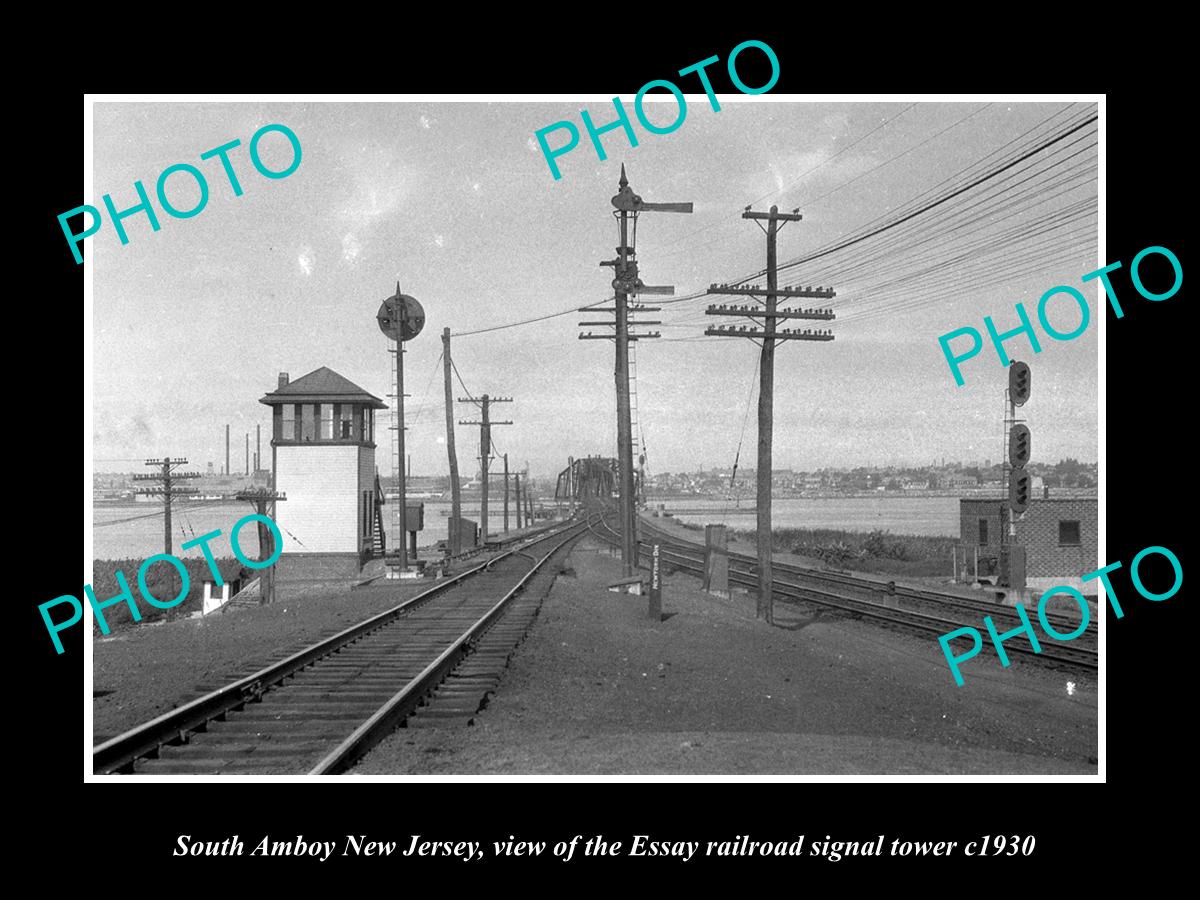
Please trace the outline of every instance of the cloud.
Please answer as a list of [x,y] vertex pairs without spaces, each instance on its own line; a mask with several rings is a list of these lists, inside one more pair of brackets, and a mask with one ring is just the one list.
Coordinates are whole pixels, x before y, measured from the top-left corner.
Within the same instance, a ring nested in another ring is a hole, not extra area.
[[342,239],[342,259],[346,262],[352,264],[357,260],[362,250],[361,244],[353,233],[346,233]]
[[440,234],[435,234],[433,239],[433,243],[440,248],[444,247],[445,241],[444,235]]
[[426,115],[420,115],[419,122],[422,128],[427,130],[431,128],[431,121]]
[[412,180],[410,173],[406,172],[397,153],[389,148],[359,144],[346,147],[340,155],[341,169],[348,174],[350,185],[344,200],[334,211],[335,216],[345,230],[353,234],[360,241],[367,240],[375,227],[399,209]]
[[481,185],[478,181],[472,184],[472,190],[477,194],[481,193]]
[[301,248],[297,258],[298,265],[305,276],[311,276],[313,270],[314,262],[313,252],[311,247],[306,246]]

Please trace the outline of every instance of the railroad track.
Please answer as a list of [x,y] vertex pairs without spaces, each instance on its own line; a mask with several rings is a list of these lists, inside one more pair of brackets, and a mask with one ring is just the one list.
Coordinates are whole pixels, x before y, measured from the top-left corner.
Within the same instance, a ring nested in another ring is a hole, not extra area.
[[[772,570],[785,574],[803,587],[825,587],[851,593],[858,592],[860,598],[873,603],[881,594],[910,605],[921,605],[941,615],[952,612],[961,617],[960,625],[972,625],[980,622],[983,615],[991,615],[994,620],[1011,620],[1012,628],[1020,624],[1016,613],[1008,606],[947,593],[901,585],[879,578],[871,578],[827,571],[776,561]],[[701,563],[705,552],[703,546],[686,542],[651,524],[641,521],[640,528],[659,535],[661,540],[691,551]],[[757,575],[757,560],[745,554],[729,552],[730,566]],[[1077,627],[1078,621],[1061,615],[1049,614],[1046,619],[1061,633],[1070,633]],[[1085,632],[1078,640],[1095,645],[1098,638],[1097,622],[1094,617]]]
[[[1017,614],[1008,607],[992,604],[835,573],[825,573],[789,564],[774,563],[773,593],[782,599],[819,605],[940,636],[961,626],[980,627],[983,615],[991,615],[999,630],[1007,631],[1021,623]],[[1098,651],[1095,643],[1096,631],[1092,622],[1085,634],[1070,644],[1043,640],[1041,653],[1036,652],[1023,634],[1004,642],[1007,651],[1091,670],[1098,669]],[[704,547],[681,540],[644,522],[639,522],[639,528],[659,536],[661,559],[677,568],[703,577]],[[730,551],[729,582],[757,589],[757,562],[749,556]],[[620,534],[602,521],[599,529],[591,528],[592,534],[611,544],[619,544]],[[1050,615],[1048,619],[1060,633],[1069,633],[1077,627],[1077,622]],[[638,539],[638,556],[649,558],[651,542]],[[922,604],[926,611],[905,608],[902,604]]]
[[590,527],[590,517],[546,533],[436,585],[401,604],[94,747],[93,770],[96,774],[336,774],[344,771],[386,735],[412,716],[421,721],[470,720],[494,689],[510,655],[532,623],[543,596],[556,574],[550,561]]

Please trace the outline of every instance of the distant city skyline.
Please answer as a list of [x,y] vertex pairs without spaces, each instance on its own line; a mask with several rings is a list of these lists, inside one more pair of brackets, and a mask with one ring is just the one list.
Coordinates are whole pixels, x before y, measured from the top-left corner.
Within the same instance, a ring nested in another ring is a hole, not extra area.
[[[588,107],[599,122],[602,103],[97,103],[94,108],[93,204],[110,192],[118,209],[134,205],[133,181],[151,182],[162,169],[277,121],[296,131],[303,146],[303,164],[283,181],[244,178],[245,195],[233,199],[214,176],[204,214],[187,220],[164,218],[157,233],[140,213],[125,220],[131,243],[122,247],[110,226],[89,240],[86,252],[93,285],[93,452],[96,471],[135,471],[146,456],[185,456],[196,471],[224,466],[224,425],[231,425],[231,469],[244,470],[244,434],[263,426],[263,464],[269,465],[271,420],[259,400],[286,370],[294,380],[325,364],[378,397],[392,393],[386,341],[373,317],[397,281],[426,307],[426,331],[407,345],[408,437],[415,473],[444,473],[446,465],[440,331],[452,328],[454,358],[467,390],[515,397],[504,413],[517,424],[495,432],[497,450],[543,477],[564,468],[568,455],[616,455],[611,343],[578,341],[580,314],[555,315],[612,296],[603,260],[617,243],[609,203],[624,161],[633,187],[648,200],[694,201],[692,216],[644,216],[637,252],[646,283],[674,285],[677,298],[763,268],[763,235],[739,216],[744,206],[800,208],[805,218],[780,233],[781,263],[858,230],[1044,126],[1053,117],[1089,114],[1094,105],[1057,103],[800,103],[723,96],[720,115],[690,114],[686,128],[629,152],[614,138],[607,161],[578,165],[560,183],[551,180],[531,132]],[[992,208],[967,208],[946,232],[915,233],[915,248],[801,268],[806,280],[836,288],[832,344],[783,344],[776,354],[775,465],[808,472],[835,465],[909,466],[921,458],[1000,458],[1005,371],[988,349],[965,366],[967,385],[956,388],[936,337],[991,314],[1002,328],[1013,327],[1017,300],[1032,309],[1043,292],[1099,267],[1092,212],[1076,232],[1037,239],[1032,216],[1073,214],[1097,194],[1094,153],[1072,162],[1010,222]],[[706,299],[676,303],[663,298],[663,339],[637,344],[638,418],[652,472],[731,466],[740,444],[742,465],[754,462],[757,347],[745,340],[704,339]],[[1069,343],[1046,341],[1037,355],[1019,338],[1008,349],[1033,369],[1033,397],[1022,410],[1034,434],[1034,460],[1097,459],[1097,318],[1087,332]],[[463,476],[476,468],[478,429],[455,427]],[[389,413],[380,411],[376,460],[381,473],[390,474]],[[1032,235],[997,239],[995,227]],[[455,418],[473,418],[470,408],[456,402]],[[182,178],[177,206],[190,208]],[[1084,291],[1099,312],[1095,284]]]

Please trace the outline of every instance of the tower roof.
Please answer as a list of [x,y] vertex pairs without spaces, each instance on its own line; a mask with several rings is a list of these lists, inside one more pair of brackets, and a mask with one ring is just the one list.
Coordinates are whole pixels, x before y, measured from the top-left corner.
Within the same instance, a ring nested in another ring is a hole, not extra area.
[[362,403],[377,409],[387,409],[386,403],[327,367],[323,366],[266,394],[259,402],[271,406],[287,403]]

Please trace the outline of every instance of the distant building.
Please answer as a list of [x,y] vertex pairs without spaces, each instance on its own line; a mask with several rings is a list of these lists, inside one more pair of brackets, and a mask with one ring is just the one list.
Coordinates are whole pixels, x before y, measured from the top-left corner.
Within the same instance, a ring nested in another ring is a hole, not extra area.
[[[1098,559],[1098,504],[1096,498],[1051,498],[1034,499],[1023,514],[1016,519],[1014,543],[1026,549],[1026,587],[1038,594],[1057,585],[1071,586],[1087,596],[1097,596],[1097,581],[1082,583],[1082,575],[1094,571],[1102,564]],[[985,499],[960,499],[960,541],[969,561],[977,548],[981,562],[981,571],[995,572],[1000,553],[1001,531],[1001,507],[1008,502],[997,498]]]
[[259,400],[273,409],[272,459],[276,490],[286,494],[287,499],[276,504],[275,518],[284,533],[283,554],[278,565],[281,578],[344,578],[356,575],[367,558],[383,551],[382,490],[378,490],[375,472],[375,409],[387,409],[386,403],[324,366],[292,382],[281,372],[277,388]]
[[944,487],[948,489],[953,489],[976,488],[979,484],[979,477],[963,474],[956,473],[945,476],[942,480]]

